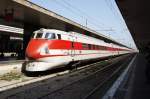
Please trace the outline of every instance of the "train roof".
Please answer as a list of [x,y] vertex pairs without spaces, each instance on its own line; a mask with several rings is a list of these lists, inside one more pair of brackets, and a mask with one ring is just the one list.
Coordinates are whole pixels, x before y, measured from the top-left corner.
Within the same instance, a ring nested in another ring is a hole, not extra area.
[[110,43],[111,45],[111,43],[115,45],[116,47],[116,45],[122,47],[129,49],[130,49],[130,48],[122,44],[118,43],[116,43],[108,41],[105,40],[94,36],[95,37],[88,35],[87,35],[80,33],[72,31],[67,32],[65,31],[54,29],[48,29],[42,28],[34,32],[45,31],[49,32],[47,31],[52,32],[56,32],[60,34],[67,34],[72,32],[76,34],[78,34],[84,36],[92,37],[103,41],[107,43]]

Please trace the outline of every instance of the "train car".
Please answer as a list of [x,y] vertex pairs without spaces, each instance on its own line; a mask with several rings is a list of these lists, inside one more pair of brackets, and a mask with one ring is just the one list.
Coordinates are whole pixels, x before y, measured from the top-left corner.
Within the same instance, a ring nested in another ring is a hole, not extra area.
[[34,32],[32,37],[26,49],[26,59],[28,60],[26,63],[25,70],[28,71],[32,72],[35,71],[44,71],[49,70],[54,68],[58,68],[62,66],[66,66],[68,64],[72,62],[77,62],[82,61],[95,59],[102,58],[110,56],[123,54],[128,53],[129,53],[129,49],[112,43],[107,43],[102,40],[98,39],[78,33],[74,32],[68,32],[52,29],[41,29]]

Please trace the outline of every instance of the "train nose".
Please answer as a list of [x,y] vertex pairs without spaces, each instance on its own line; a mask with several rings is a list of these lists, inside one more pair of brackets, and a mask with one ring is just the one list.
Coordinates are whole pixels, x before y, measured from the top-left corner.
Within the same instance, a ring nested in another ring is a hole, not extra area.
[[34,59],[41,58],[41,53],[40,55],[41,50],[41,48],[42,50],[45,45],[45,42],[44,42],[40,40],[41,41],[38,40],[34,41],[36,40],[31,40],[33,41],[30,41],[27,47],[26,51],[26,55],[29,59],[30,58]]
[[40,46],[29,46],[28,48],[27,46],[26,52],[26,56],[29,58],[35,59],[39,57],[40,50],[39,52]]

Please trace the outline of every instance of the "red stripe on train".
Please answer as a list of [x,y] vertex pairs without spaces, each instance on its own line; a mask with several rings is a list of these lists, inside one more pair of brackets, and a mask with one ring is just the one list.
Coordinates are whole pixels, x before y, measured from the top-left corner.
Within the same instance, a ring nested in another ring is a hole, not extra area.
[[75,42],[64,40],[52,40],[38,39],[39,40],[35,39],[33,39],[29,42],[32,42],[32,46],[30,43],[31,48],[33,46],[38,46],[38,42],[39,44],[44,43],[42,44],[47,43],[49,49],[64,49],[73,50],[71,49],[78,50],[101,50],[116,51],[121,51],[125,49],[114,48],[112,47],[101,46],[97,45],[87,44],[79,42]]

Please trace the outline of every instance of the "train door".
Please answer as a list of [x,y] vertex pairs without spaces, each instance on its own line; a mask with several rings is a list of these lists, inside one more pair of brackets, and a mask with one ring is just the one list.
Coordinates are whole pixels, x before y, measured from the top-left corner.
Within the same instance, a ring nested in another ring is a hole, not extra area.
[[73,60],[74,60],[76,52],[75,54],[75,46],[76,38],[73,33],[70,33],[69,37],[71,42],[69,53],[72,59]]
[[76,37],[72,36],[72,45],[71,43],[72,48],[72,52],[71,53],[73,58],[75,56],[76,52],[75,47]]

